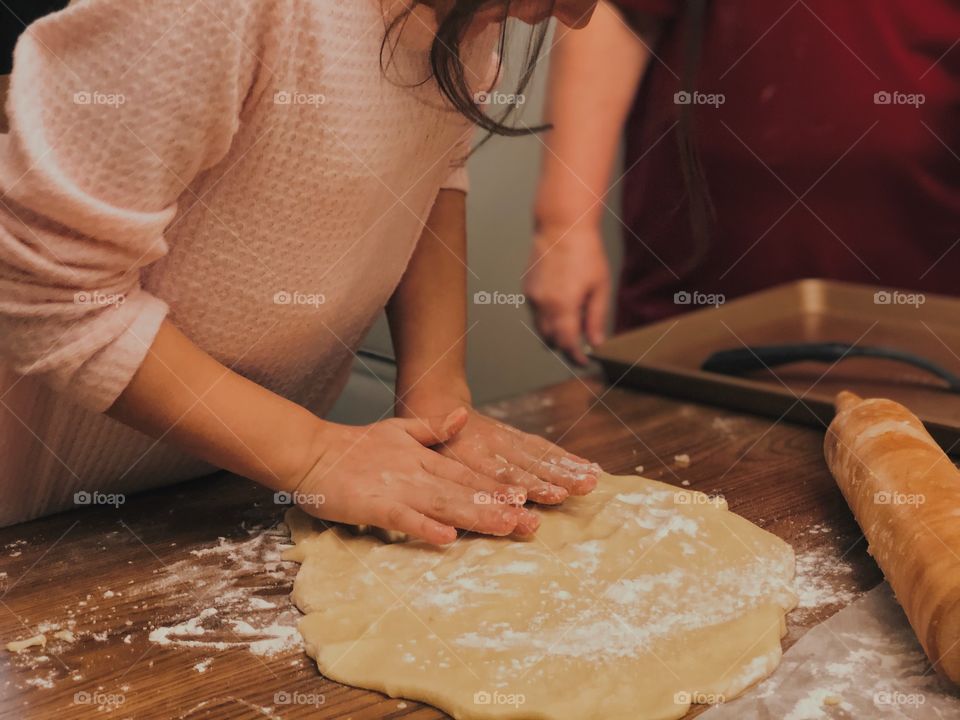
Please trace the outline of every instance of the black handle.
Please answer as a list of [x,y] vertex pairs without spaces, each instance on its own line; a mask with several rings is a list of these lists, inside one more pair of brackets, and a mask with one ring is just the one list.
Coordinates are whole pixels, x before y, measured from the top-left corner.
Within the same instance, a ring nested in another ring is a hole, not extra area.
[[766,368],[771,368],[795,362],[809,361],[827,363],[834,363],[849,357],[872,357],[902,362],[925,370],[947,382],[949,390],[960,391],[960,378],[927,359],[895,348],[858,346],[837,342],[827,342],[746,347],[720,351],[709,356],[700,367],[706,371],[729,375],[737,375]]
[[744,347],[716,352],[707,358],[701,366],[702,370],[724,374],[739,374],[802,361],[835,362],[842,358],[846,352],[850,352],[851,346],[840,343],[807,343],[766,346]]

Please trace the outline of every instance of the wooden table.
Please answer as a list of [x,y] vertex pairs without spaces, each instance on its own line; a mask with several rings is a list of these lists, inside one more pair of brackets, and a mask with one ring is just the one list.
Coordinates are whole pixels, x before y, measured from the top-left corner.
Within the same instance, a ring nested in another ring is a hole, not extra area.
[[[130,498],[120,507],[85,508],[0,531],[0,638],[5,642],[35,634],[41,625],[75,620],[75,642],[60,641],[16,655],[0,650],[0,718],[252,718],[445,718],[431,707],[338,685],[321,677],[301,649],[294,646],[275,656],[258,656],[239,646],[219,652],[161,645],[148,639],[152,629],[191,619],[210,599],[204,590],[223,577],[281,608],[287,605],[296,565],[284,564],[276,572],[232,571],[230,558],[206,551],[223,539],[248,539],[251,528],[276,526],[283,514],[269,492],[245,480],[223,474]],[[621,389],[608,390],[597,380],[574,380],[488,407],[488,411],[528,431],[541,433],[614,473],[631,473],[641,464],[647,477],[726,496],[731,509],[791,543],[798,552],[821,550],[828,563],[850,563],[849,594],[863,593],[881,581],[880,573],[865,551],[865,543],[822,459],[823,432]],[[808,628],[840,609],[837,603],[790,616],[785,646],[794,643]],[[277,692],[301,698],[322,694],[322,705],[276,703]],[[169,568],[187,565],[195,571],[181,582]],[[693,462],[685,469],[673,460],[676,454],[688,454]]]

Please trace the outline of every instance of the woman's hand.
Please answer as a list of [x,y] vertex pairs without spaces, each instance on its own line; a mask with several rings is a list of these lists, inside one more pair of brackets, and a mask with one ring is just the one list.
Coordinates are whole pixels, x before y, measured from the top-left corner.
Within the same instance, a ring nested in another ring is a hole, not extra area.
[[579,365],[585,365],[588,361],[583,349],[584,338],[594,347],[603,341],[605,324],[609,307],[610,271],[599,227],[589,223],[582,226],[544,225],[536,237],[525,277],[524,290],[532,306],[537,330],[548,345],[558,348]]
[[461,431],[435,449],[438,453],[461,463],[471,470],[490,479],[522,488],[530,500],[544,504],[558,504],[571,495],[585,495],[596,487],[600,469],[597,465],[570,453],[539,436],[528,434],[490,418],[470,408],[467,422]]
[[430,450],[428,446],[452,441],[468,421],[467,411],[459,409],[446,415],[425,419],[392,419],[361,427],[328,424],[321,437],[319,457],[292,494],[295,500],[306,512],[319,518],[353,524],[367,524],[398,531],[434,544],[446,544],[454,541],[460,528],[493,535],[530,534],[539,526],[539,520],[533,513],[522,508],[526,493],[506,483],[476,472],[464,465]]
[[[599,466],[573,454],[540,437],[525,433],[479,413],[470,406],[470,394],[465,382],[449,379],[441,385],[450,392],[436,390],[437,385],[422,383],[409,393],[398,387],[397,416],[428,417],[440,415],[458,409],[468,414],[462,428],[443,443],[433,448],[436,452],[459,463],[491,481],[521,488],[526,492],[527,499],[543,504],[558,504],[571,495],[585,495],[595,488],[601,470]],[[501,496],[494,496],[502,502]]]

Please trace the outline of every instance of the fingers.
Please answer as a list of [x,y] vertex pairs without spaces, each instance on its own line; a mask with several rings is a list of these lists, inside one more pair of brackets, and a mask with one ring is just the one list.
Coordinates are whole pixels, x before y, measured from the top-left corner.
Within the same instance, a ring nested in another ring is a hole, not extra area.
[[543,306],[534,304],[533,309],[535,324],[538,333],[545,344],[549,347],[554,347],[555,343],[553,327],[553,318],[550,312]]
[[486,493],[506,504],[523,505],[527,498],[525,489],[511,485],[493,478],[468,466],[448,450],[453,459],[444,456],[438,453],[432,453],[423,460],[422,465],[427,472],[471,489]]
[[604,340],[604,332],[609,306],[609,283],[602,283],[593,289],[588,298],[585,313],[585,331],[588,342],[594,347],[599,346]]
[[581,332],[581,316],[579,310],[579,304],[574,308],[565,308],[563,312],[555,318],[553,335],[556,346],[575,362],[580,365],[586,365],[588,360],[583,350]]
[[540,518],[536,513],[528,512],[522,516],[515,529],[514,535],[521,537],[528,537],[533,535],[539,527],[540,523]]
[[412,418],[395,420],[410,436],[425,446],[429,446],[445,442],[449,440],[462,430],[468,419],[468,413],[466,408],[458,408],[445,416],[438,416],[427,418]]
[[432,544],[441,545],[452,543],[458,535],[455,528],[437,521],[399,502],[387,500],[375,501],[370,509],[373,518],[377,518],[377,522],[380,527],[390,530],[397,530]]
[[500,479],[512,484],[526,489],[528,499],[537,503],[551,505],[560,503],[568,497],[569,493],[566,489],[546,480],[501,456],[492,463],[497,466],[495,472]]
[[557,348],[575,362],[584,366],[588,361],[582,347],[582,341],[580,329],[581,323],[581,309],[586,298],[577,297],[572,304],[567,298],[562,302],[548,302],[535,308],[538,331],[548,346]]
[[[487,490],[498,498],[523,493],[528,500],[543,504],[557,504],[565,500],[569,493],[563,489],[541,479],[535,475],[512,463],[502,455],[496,454],[492,457],[486,454],[478,455],[467,450],[456,450],[447,447],[439,449],[441,454],[464,466],[478,476],[492,479],[499,487],[495,490]],[[507,426],[497,425],[503,430],[522,438],[523,433]]]
[[513,533],[522,519],[531,513],[519,507],[496,503],[494,498],[485,493],[477,492],[445,482],[444,485],[435,485],[409,498],[409,505],[421,513],[441,523],[476,532],[499,536],[504,536]]
[[[542,438],[532,435],[525,435],[521,445],[507,452],[507,459],[513,464],[543,481],[562,488],[572,495],[584,495],[595,489],[599,477],[600,469],[597,465],[570,453]],[[536,499],[534,495],[530,492],[530,499]]]

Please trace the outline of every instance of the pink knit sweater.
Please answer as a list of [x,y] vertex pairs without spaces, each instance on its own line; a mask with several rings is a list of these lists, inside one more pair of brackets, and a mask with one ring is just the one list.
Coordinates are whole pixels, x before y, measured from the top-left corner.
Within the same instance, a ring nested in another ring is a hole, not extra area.
[[[386,20],[377,0],[83,0],[33,25],[17,46],[8,109],[12,131],[0,143],[0,525],[71,506],[75,491],[126,492],[201,475],[213,469],[102,415],[129,383],[165,317],[215,358],[247,377],[322,414],[327,410],[344,384],[355,347],[393,293],[440,187],[465,189],[464,159],[471,131],[467,123],[444,105],[433,83],[411,86],[428,75],[425,51],[431,36],[422,7],[408,22],[386,78],[380,70],[380,49]],[[471,44],[467,60],[478,87],[490,81],[490,32]]]

